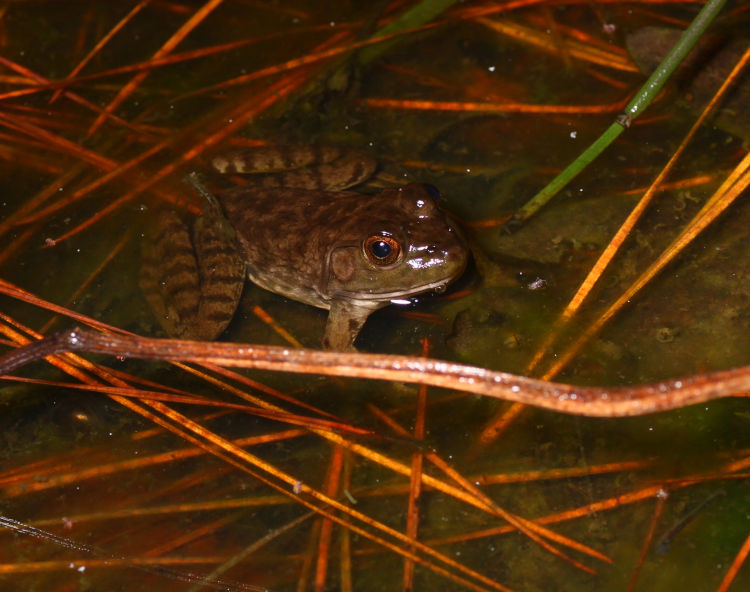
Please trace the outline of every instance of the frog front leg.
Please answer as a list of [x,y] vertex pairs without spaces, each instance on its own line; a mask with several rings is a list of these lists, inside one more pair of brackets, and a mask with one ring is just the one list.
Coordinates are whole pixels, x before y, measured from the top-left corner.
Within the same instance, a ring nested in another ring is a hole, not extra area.
[[354,305],[345,301],[335,301],[331,304],[323,341],[323,348],[341,351],[355,351],[354,342],[366,320],[373,310],[369,308]]

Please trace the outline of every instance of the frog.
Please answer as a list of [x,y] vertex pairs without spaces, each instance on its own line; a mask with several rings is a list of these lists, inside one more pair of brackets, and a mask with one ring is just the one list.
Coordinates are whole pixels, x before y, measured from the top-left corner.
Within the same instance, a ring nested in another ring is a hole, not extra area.
[[323,348],[349,352],[369,315],[392,303],[403,303],[422,293],[441,292],[463,273],[470,255],[463,233],[442,207],[438,190],[429,184],[416,183],[384,189],[371,196],[349,190],[373,175],[377,163],[372,156],[334,147],[295,145],[258,147],[219,154],[210,163],[221,174],[250,174],[251,181],[213,194],[202,188],[204,199],[203,213],[191,226],[175,211],[159,213],[157,226],[143,242],[140,287],[149,305],[168,336],[193,340],[214,340],[226,329],[238,306],[246,279],[270,292],[329,311],[322,343]]

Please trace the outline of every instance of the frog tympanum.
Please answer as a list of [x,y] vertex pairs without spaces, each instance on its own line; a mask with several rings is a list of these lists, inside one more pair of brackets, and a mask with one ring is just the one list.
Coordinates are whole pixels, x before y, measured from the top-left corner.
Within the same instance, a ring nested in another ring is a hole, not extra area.
[[469,254],[465,241],[437,205],[438,191],[431,186],[416,183],[370,195],[340,191],[369,177],[375,169],[373,158],[329,147],[277,146],[238,152],[213,159],[213,166],[221,173],[278,172],[219,194],[190,229],[175,212],[160,213],[158,226],[144,243],[140,285],[152,309],[168,334],[187,339],[214,339],[226,328],[239,302],[245,278],[270,291],[329,311],[323,347],[340,350],[353,349],[353,343],[369,314],[393,301],[430,291],[440,291],[463,272]]

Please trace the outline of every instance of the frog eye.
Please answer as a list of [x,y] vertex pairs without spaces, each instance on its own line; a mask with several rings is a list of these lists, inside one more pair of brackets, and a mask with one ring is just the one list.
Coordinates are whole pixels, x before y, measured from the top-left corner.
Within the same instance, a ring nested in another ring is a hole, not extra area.
[[363,245],[364,253],[371,262],[379,266],[385,266],[390,265],[397,261],[401,252],[401,247],[398,241],[390,236],[379,234],[369,236],[365,241]]

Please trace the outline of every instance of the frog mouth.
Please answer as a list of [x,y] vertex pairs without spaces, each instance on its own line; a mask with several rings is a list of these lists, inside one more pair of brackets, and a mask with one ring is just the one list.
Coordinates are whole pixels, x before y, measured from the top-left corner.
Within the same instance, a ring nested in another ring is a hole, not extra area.
[[431,282],[411,288],[406,293],[397,291],[385,292],[341,292],[354,300],[366,302],[374,301],[380,303],[388,301],[395,304],[410,304],[412,298],[421,294],[432,292],[442,294],[446,289],[451,280],[447,279]]

